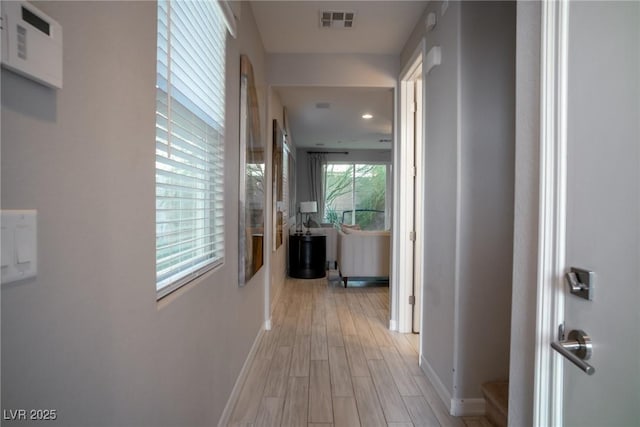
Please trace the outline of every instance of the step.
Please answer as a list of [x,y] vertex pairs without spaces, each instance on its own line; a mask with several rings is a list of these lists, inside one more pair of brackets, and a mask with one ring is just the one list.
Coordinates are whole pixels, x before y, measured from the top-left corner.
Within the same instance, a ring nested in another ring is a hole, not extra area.
[[482,386],[482,392],[486,401],[486,418],[496,427],[507,427],[508,409],[508,381],[494,381],[485,383]]

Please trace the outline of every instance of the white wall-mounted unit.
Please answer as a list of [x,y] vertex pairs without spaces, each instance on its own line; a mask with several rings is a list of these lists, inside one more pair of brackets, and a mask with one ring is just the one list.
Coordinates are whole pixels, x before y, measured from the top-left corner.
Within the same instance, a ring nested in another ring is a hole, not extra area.
[[2,65],[7,68],[47,86],[57,88],[62,88],[62,27],[53,19],[26,1],[1,2],[2,24]]
[[441,64],[442,59],[441,46],[433,46],[428,52],[426,56],[425,65],[425,73],[428,74],[432,68]]
[[425,24],[426,32],[430,32],[435,27],[437,22],[436,13],[434,12],[430,12],[425,20]]

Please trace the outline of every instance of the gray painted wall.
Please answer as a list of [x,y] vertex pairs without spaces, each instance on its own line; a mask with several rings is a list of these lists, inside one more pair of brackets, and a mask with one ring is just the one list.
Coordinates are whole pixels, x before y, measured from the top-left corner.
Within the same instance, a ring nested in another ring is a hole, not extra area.
[[463,2],[461,21],[461,126],[462,140],[460,158],[461,183],[460,212],[461,216],[457,315],[459,323],[457,372],[458,380],[456,395],[461,398],[481,396],[480,385],[488,380],[508,379],[511,303],[511,290],[513,246],[515,126],[515,2],[474,2]]
[[[442,47],[442,64],[434,69],[424,78],[425,102],[425,167],[425,235],[423,311],[421,335],[423,355],[450,395],[454,395],[454,372],[455,368],[454,347],[456,336],[456,287],[457,196],[459,183],[458,159],[459,153],[458,114],[458,100],[460,88],[458,82],[460,24],[459,20],[461,5],[457,2],[450,2],[449,10],[442,18],[438,12],[439,24],[426,36],[427,50],[436,45]],[[440,10],[438,2],[427,6],[427,11]]]
[[516,67],[517,76],[516,95],[516,114],[515,191],[513,273],[511,328],[511,352],[509,375],[509,425],[515,427],[533,424],[533,403],[535,351],[535,332],[537,273],[538,209],[540,102],[540,36],[541,6],[539,2],[518,2],[517,8]]
[[[480,386],[483,382],[508,377],[512,264],[514,160],[515,50],[515,3],[450,2],[446,14],[441,16],[441,1],[429,4],[401,55],[401,66],[405,65],[425,35],[427,52],[433,45],[442,47],[442,64],[425,76],[425,153],[426,235],[422,341],[423,356],[433,372],[453,399],[481,398]],[[430,33],[424,34],[424,18],[431,11],[437,12],[438,23]]]
[[155,2],[46,2],[37,5],[64,27],[64,88],[55,92],[2,69],[2,209],[38,209],[39,277],[2,286],[2,408],[57,408],[58,420],[48,425],[81,426],[135,425],[140,426],[211,425],[216,424],[263,320],[264,270],[260,271],[245,288],[237,287],[237,241],[239,53],[249,54],[257,77],[260,105],[265,105],[264,51],[250,8],[243,4],[238,39],[228,39],[225,174],[230,177],[225,183],[226,263],[162,302],[156,303],[155,282],[154,178],[156,10]]

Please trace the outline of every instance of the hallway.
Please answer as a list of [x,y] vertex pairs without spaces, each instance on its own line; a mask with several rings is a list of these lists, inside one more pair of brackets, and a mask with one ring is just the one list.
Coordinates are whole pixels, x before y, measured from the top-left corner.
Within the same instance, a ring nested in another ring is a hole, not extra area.
[[303,280],[287,278],[273,314],[273,328],[264,333],[254,360],[231,417],[230,426],[396,426],[435,426],[484,427],[489,425],[483,416],[460,419],[450,416],[430,383],[418,366],[417,336],[388,331],[388,287],[344,288],[337,282],[329,282],[325,279]]

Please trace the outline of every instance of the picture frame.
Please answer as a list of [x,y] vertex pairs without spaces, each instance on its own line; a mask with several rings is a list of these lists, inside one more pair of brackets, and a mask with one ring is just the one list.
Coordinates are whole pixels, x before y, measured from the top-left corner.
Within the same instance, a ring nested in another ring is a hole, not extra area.
[[284,130],[279,125],[277,118],[272,121],[273,127],[273,146],[272,155],[273,159],[272,166],[272,185],[273,187],[272,198],[274,241],[273,249],[276,250],[281,246],[284,240],[284,223],[285,219],[284,198],[284,189],[283,185],[284,179],[284,157],[285,135]]
[[285,135],[285,145],[286,161],[288,166],[287,171],[287,179],[288,189],[287,193],[288,203],[288,217],[291,218],[296,216],[296,199],[297,201],[296,192],[297,190],[296,185],[297,181],[296,180],[297,173],[296,172],[296,155],[291,136],[289,125],[288,112],[286,107],[283,107],[283,124]]
[[238,264],[239,276],[239,286],[244,286],[257,273],[264,263],[264,217],[266,201],[265,180],[265,144],[260,133],[260,112],[253,70],[250,60],[246,55],[241,55],[240,62],[240,135],[239,151],[240,155],[239,216],[239,260]]

